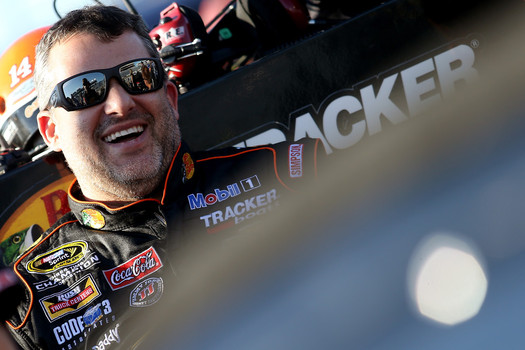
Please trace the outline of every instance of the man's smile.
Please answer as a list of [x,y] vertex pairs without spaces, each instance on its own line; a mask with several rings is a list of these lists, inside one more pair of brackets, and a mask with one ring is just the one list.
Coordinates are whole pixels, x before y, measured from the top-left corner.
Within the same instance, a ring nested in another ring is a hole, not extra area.
[[143,133],[144,129],[145,128],[141,125],[137,125],[139,126],[134,126],[126,129],[114,132],[104,138],[104,141],[110,143],[114,143],[123,142],[132,138],[135,138],[139,136]]

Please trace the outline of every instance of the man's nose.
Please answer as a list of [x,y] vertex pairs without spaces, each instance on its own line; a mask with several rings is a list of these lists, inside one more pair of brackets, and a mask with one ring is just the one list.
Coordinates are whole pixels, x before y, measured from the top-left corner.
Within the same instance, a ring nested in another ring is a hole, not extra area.
[[131,95],[125,90],[115,78],[111,78],[108,89],[109,89],[104,108],[106,114],[109,115],[124,116],[131,110],[135,107],[135,102]]

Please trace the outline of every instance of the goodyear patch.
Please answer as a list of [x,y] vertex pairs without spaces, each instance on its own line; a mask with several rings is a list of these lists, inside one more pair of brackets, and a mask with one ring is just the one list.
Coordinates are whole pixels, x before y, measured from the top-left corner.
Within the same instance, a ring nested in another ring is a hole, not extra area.
[[75,242],[68,243],[38,256],[27,264],[26,268],[28,272],[42,274],[49,273],[64,267],[72,265],[77,263],[84,258],[87,252],[87,243],[83,241],[73,241]]
[[41,299],[39,301],[47,317],[51,322],[73,312],[75,312],[82,309],[88,305],[95,299],[100,296],[100,292],[91,275],[87,275],[87,276],[71,287]]

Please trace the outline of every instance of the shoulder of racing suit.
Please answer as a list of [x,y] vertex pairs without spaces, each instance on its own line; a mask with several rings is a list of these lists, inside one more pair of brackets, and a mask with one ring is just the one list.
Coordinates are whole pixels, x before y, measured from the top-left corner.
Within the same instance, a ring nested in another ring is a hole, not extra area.
[[70,198],[71,212],[62,217],[42,238],[15,263],[14,268],[26,288],[15,314],[8,322],[15,339],[26,348],[49,348],[64,349],[103,346],[116,343],[123,347],[121,340],[135,334],[137,325],[130,325],[123,320],[132,318],[146,307],[155,305],[169,285],[166,277],[173,277],[173,243],[189,233],[206,238],[213,237],[210,242],[236,235],[246,227],[262,220],[280,205],[282,196],[300,189],[301,185],[317,176],[320,161],[326,154],[317,140],[307,140],[298,142],[239,149],[230,148],[221,150],[192,153],[183,145],[176,154],[167,178],[162,201],[147,199],[114,209],[95,202],[84,202]]

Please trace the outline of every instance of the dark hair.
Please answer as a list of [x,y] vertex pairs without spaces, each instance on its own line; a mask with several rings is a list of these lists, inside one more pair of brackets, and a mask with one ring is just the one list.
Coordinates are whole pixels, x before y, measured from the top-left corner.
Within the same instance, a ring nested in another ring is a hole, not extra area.
[[159,58],[157,49],[149,36],[149,31],[146,25],[140,16],[129,13],[117,7],[95,5],[72,11],[53,25],[43,36],[36,48],[35,67],[34,75],[37,94],[39,98],[39,106],[42,110],[46,105],[53,88],[52,83],[47,79],[49,68],[48,66],[49,54],[53,46],[67,39],[76,34],[83,33],[88,33],[93,35],[101,41],[108,42],[113,40],[127,31],[134,31],[142,40],[144,45],[151,57]]

